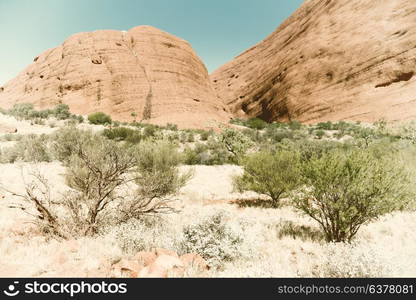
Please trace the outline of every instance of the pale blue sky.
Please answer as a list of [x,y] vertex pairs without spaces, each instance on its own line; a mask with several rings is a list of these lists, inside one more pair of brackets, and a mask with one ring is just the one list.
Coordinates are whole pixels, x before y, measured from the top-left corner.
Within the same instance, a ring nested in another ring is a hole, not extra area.
[[33,58],[45,50],[59,45],[69,36],[78,32],[105,29],[126,30],[139,25],[149,25],[159,28],[189,41],[197,53],[203,60],[210,72],[214,70],[237,55],[266,37],[283,21],[289,16],[302,4],[304,0],[0,0],[0,84],[4,83],[19,73],[26,66],[32,62]]

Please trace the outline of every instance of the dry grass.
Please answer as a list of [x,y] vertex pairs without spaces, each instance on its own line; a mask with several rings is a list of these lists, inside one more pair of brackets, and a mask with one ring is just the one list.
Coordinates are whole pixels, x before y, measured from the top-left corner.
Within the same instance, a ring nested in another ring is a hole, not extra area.
[[[194,177],[181,191],[179,204],[180,213],[148,218],[108,229],[95,236],[63,242],[47,238],[30,223],[31,217],[8,207],[18,200],[0,191],[0,277],[56,277],[108,276],[105,269],[122,257],[138,251],[158,247],[170,249],[179,252],[183,251],[184,227],[197,224],[220,211],[227,216],[226,228],[241,238],[238,255],[218,268],[210,269],[209,277],[270,277],[363,276],[416,277],[416,212],[411,211],[394,213],[363,227],[353,245],[328,245],[323,241],[315,222],[286,205],[279,208],[269,208],[264,199],[251,204],[249,199],[259,199],[258,195],[251,193],[239,194],[233,191],[231,177],[242,172],[239,166],[194,166]],[[30,173],[36,170],[45,175],[51,184],[53,195],[58,195],[66,189],[63,176],[65,169],[59,162],[33,164],[29,163],[0,164],[0,183],[10,190],[23,191],[24,179],[30,181]],[[39,126],[26,127],[10,121],[17,126],[21,126],[23,133],[35,133]],[[57,129],[44,126],[38,133],[50,132]],[[232,203],[234,199],[241,199],[240,204]],[[10,142],[0,142],[2,148]],[[183,167],[184,172],[191,167]]]

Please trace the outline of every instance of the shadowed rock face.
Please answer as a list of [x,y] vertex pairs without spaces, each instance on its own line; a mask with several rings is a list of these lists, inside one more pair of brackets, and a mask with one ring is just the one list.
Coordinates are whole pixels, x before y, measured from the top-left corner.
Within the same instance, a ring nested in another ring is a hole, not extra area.
[[416,0],[406,0],[382,1],[376,0],[311,0],[306,3],[267,38],[212,74],[211,78],[217,93],[236,115],[250,117],[259,116],[268,121],[279,121],[296,120],[311,123],[330,120],[357,120],[371,122],[384,118],[389,121],[406,120],[416,117]]
[[51,107],[59,103],[69,104],[72,112],[79,114],[87,114],[99,111],[109,114],[116,120],[125,121],[133,121],[132,113],[137,114],[136,120],[159,124],[175,123],[182,127],[211,127],[216,121],[227,122],[229,118],[224,105],[215,95],[206,68],[187,42],[150,26],[140,26],[125,32],[107,30],[76,34],[67,39],[61,46],[47,51],[35,58],[33,63],[14,79],[0,89],[0,106],[6,108],[13,106],[16,102],[32,102],[39,108]]

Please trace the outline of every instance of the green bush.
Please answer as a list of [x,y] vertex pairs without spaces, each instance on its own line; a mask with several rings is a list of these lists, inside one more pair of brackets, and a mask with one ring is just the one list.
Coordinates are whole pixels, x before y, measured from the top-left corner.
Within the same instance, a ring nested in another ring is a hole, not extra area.
[[329,122],[323,122],[319,123],[316,125],[316,129],[321,130],[333,130],[334,126],[333,126],[332,122],[328,121]]
[[92,124],[98,125],[102,125],[111,124],[112,122],[112,121],[111,117],[101,112],[96,112],[98,113],[93,113],[88,116],[88,121]]
[[65,104],[58,104],[52,111],[52,115],[55,117],[59,120],[65,120],[70,118],[71,116],[70,109],[69,111],[69,106]]
[[64,163],[64,165],[67,165],[68,161],[72,155],[75,155],[78,149],[78,143],[85,143],[95,138],[91,131],[85,131],[77,129],[75,126],[70,126],[59,129],[51,136],[52,142],[51,148],[54,158]]
[[11,109],[7,111],[7,113],[19,119],[29,119],[34,110],[34,105],[31,103],[16,103]]
[[290,121],[288,124],[289,129],[294,130],[298,130],[302,129],[303,126],[302,123],[301,123],[297,121]]
[[315,134],[318,139],[322,139],[326,134],[324,130],[318,130],[314,132],[316,133]]
[[207,141],[209,137],[213,135],[213,131],[203,131],[202,133],[201,131],[200,137],[201,141]]
[[249,119],[246,123],[246,126],[253,129],[260,130],[261,130],[267,127],[268,123],[263,120],[259,118],[251,118],[253,119]]
[[219,141],[227,151],[231,154],[233,162],[238,162],[238,160],[244,156],[249,149],[254,146],[254,143],[246,136],[240,131],[228,128],[225,128],[218,136]]
[[362,225],[376,219],[382,215],[401,208],[407,199],[408,193],[408,177],[397,163],[393,162],[393,158],[384,156],[377,158],[367,150],[356,149],[349,151],[335,150],[325,153],[320,157],[313,157],[307,162],[303,164],[302,173],[303,182],[305,186],[301,194],[294,198],[294,205],[319,223],[328,242],[348,242],[352,240]]
[[123,219],[138,218],[143,214],[168,212],[173,211],[171,204],[175,196],[191,177],[193,173],[189,172],[183,174],[179,171],[178,166],[181,161],[181,157],[174,145],[164,141],[157,141],[155,142],[144,142],[139,144],[135,152],[136,165],[134,178],[138,188],[134,198],[129,201],[125,201],[123,211],[124,215]]
[[103,135],[107,138],[111,140],[120,141],[125,141],[130,143],[135,144],[139,143],[142,139],[142,136],[139,130],[136,130],[124,127],[115,127],[117,128],[106,129],[103,131]]
[[235,187],[239,192],[252,191],[269,196],[276,207],[280,199],[285,195],[298,187],[300,177],[299,156],[296,152],[288,151],[278,151],[277,153],[263,152],[256,153],[249,156],[243,161],[242,166],[244,170],[243,175],[235,177],[233,181]]

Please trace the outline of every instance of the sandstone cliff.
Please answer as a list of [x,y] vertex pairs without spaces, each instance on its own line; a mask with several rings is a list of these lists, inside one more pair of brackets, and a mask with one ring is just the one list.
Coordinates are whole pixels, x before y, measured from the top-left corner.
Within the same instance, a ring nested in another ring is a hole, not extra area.
[[280,120],[297,120],[309,123],[330,120],[357,120],[371,122],[384,118],[391,121],[412,119],[416,117],[416,0],[311,0],[306,2],[270,36],[212,74],[211,78],[217,93],[236,115],[250,117],[259,116],[269,121]]
[[106,30],[76,34],[67,39],[62,45],[47,51],[35,58],[33,63],[15,78],[0,88],[0,107],[7,108],[18,102],[32,102],[39,108],[46,108],[61,103],[69,104],[72,112],[85,115],[92,112],[101,111],[111,115],[115,120],[133,121],[132,113],[137,114],[137,120],[160,124],[175,123],[182,127],[211,127],[216,122],[227,122],[229,117],[224,105],[215,95],[206,68],[187,42],[150,26],[140,26],[125,32]]

